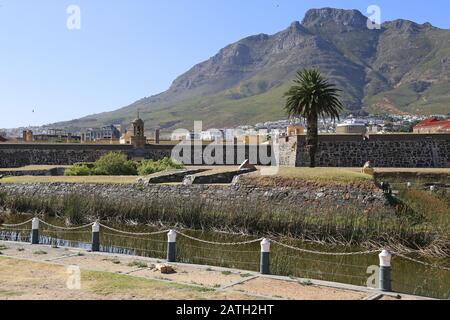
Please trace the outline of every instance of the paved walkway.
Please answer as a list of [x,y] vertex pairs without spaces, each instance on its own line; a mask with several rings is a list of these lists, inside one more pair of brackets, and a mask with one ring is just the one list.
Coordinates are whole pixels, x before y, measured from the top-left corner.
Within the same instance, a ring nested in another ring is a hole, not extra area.
[[[78,249],[66,248],[54,248],[42,245],[32,245],[25,243],[8,242],[0,241],[1,257],[17,261],[25,261],[32,262],[36,268],[44,269],[48,266],[78,266],[82,271],[97,271],[125,275],[131,278],[150,279],[159,282],[192,286],[216,293],[205,298],[222,299],[223,297],[237,299],[262,299],[325,300],[378,300],[382,299],[415,300],[424,298],[409,295],[385,294],[373,289],[349,285],[328,282],[276,276],[265,276],[252,272],[208,266],[203,266],[174,263],[169,264],[176,270],[171,274],[161,274],[161,267],[166,265],[164,261],[155,259],[102,253],[94,253]],[[15,290],[29,290],[22,287],[0,267],[0,281],[2,285],[0,292],[0,299],[4,298],[2,291],[7,292],[8,281],[14,282]],[[49,288],[45,281],[51,281],[43,273],[36,283],[41,288]],[[80,295],[68,297],[75,299],[89,299],[93,297]],[[159,299],[159,296],[154,296],[150,293],[145,298]],[[36,274],[32,269],[30,274]],[[134,297],[125,296],[126,299]],[[31,295],[26,295],[27,300]],[[31,298],[35,298],[32,294]]]

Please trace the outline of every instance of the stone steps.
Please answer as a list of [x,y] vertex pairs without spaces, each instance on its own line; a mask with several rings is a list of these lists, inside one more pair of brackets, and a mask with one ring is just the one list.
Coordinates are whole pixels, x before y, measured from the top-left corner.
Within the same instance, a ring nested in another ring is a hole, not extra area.
[[209,174],[191,175],[186,176],[183,182],[184,185],[203,184],[231,184],[234,178],[241,175],[256,171],[256,169],[242,169],[238,170],[219,172],[214,172],[214,171]]
[[190,170],[185,170],[171,171],[159,173],[145,177],[138,178],[137,182],[143,184],[152,184],[175,183],[182,183],[187,176],[193,175],[207,171],[207,169],[192,169]]

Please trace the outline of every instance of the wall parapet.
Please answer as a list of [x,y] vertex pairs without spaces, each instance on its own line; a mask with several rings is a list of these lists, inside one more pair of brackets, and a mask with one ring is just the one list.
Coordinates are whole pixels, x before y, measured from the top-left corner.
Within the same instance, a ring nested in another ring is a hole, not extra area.
[[[316,157],[316,165],[320,167],[361,167],[369,160],[374,167],[445,168],[450,168],[450,134],[385,134],[381,135],[372,135],[367,139],[363,139],[363,135],[320,135],[318,150]],[[309,165],[309,157],[306,147],[306,135],[300,135],[279,140],[281,144],[291,146],[290,150],[286,147],[280,149],[284,154],[280,159],[288,159],[281,164],[292,166],[292,151],[295,155],[295,166],[302,167]]]
[[249,159],[251,163],[256,165],[261,164],[265,165],[273,163],[272,156],[272,149],[270,145],[185,145],[147,145],[142,148],[135,148],[130,145],[111,145],[57,144],[0,144],[0,168],[15,168],[30,165],[70,165],[80,162],[93,162],[103,155],[109,152],[119,152],[124,154],[131,158],[158,160],[168,157],[174,156],[175,160],[182,162],[187,165],[241,165],[245,160]]

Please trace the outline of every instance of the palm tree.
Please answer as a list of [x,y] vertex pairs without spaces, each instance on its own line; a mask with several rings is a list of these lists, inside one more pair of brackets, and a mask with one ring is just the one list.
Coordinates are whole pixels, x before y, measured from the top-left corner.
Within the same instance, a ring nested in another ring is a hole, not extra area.
[[297,73],[297,77],[294,81],[295,85],[292,86],[289,91],[285,93],[286,101],[285,109],[290,117],[300,117],[306,120],[308,128],[306,140],[306,145],[310,158],[310,167],[315,168],[315,157],[318,147],[318,120],[320,115],[322,118],[329,117],[333,120],[339,119],[339,113],[343,110],[343,106],[339,98],[339,90],[325,78],[322,75],[318,69],[306,69]]

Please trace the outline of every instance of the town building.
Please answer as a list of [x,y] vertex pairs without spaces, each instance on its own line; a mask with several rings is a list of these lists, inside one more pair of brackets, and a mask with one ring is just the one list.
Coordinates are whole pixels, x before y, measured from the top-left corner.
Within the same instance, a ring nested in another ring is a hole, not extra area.
[[427,134],[434,133],[450,133],[450,120],[442,120],[435,118],[431,118],[423,121],[416,125],[413,129],[414,133],[419,133],[417,134],[423,133]]
[[30,130],[24,130],[23,133],[22,138],[23,142],[32,142],[33,140],[33,132]]
[[217,141],[219,142],[224,140],[225,138],[225,134],[223,130],[215,129],[212,129],[204,131],[201,134],[201,140],[206,141]]
[[336,127],[336,133],[339,134],[366,134],[367,130],[365,122],[361,120],[355,119],[348,119],[343,122],[338,124]]
[[291,136],[300,135],[305,133],[305,128],[304,126],[296,125],[291,125],[289,126],[288,126],[286,131],[287,135],[287,136]]
[[171,133],[171,140],[174,141],[181,141],[186,140],[189,134],[187,131],[183,130],[175,130],[175,131]]
[[76,135],[72,135],[72,134],[62,129],[47,129],[45,133],[35,134],[30,130],[23,131],[23,137],[22,141],[25,142],[50,143],[79,143],[81,140],[81,136]]
[[201,140],[202,138],[202,137],[201,133],[191,132],[186,135],[186,140]]
[[259,135],[245,135],[247,136],[243,136],[242,143],[245,145],[259,145],[261,142],[261,136]]
[[116,140],[114,141],[119,141],[120,137],[121,137],[121,133],[118,128],[112,125],[107,125],[109,126],[104,126],[100,128],[90,128],[81,134],[81,140],[83,143],[90,142],[98,142]]

